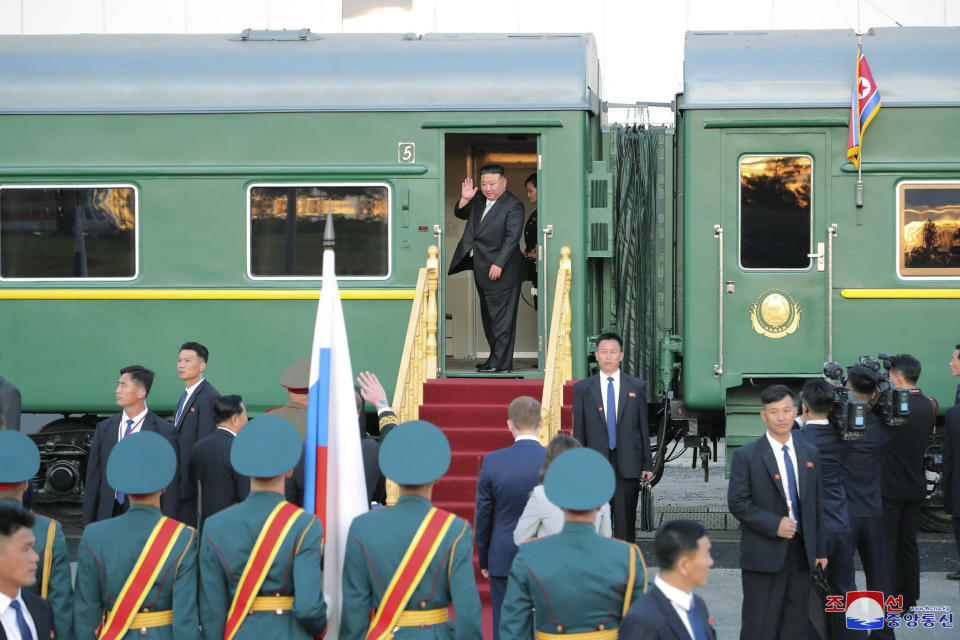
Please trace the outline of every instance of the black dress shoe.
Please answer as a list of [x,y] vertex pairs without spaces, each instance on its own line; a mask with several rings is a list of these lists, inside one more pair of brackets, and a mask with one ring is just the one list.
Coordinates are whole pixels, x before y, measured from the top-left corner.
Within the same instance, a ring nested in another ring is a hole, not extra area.
[[480,363],[476,365],[475,366],[477,370],[490,369],[493,365],[489,362],[483,362],[485,363]]
[[477,369],[479,373],[496,373],[502,371],[492,366],[486,366],[482,368]]
[[952,573],[947,573],[945,577],[949,580],[960,580],[960,570],[959,570]]

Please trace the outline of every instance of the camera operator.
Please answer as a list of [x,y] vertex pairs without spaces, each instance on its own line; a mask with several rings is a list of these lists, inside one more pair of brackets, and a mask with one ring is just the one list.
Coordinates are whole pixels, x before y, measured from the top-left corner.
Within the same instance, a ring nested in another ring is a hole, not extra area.
[[[865,418],[865,428],[862,439],[852,441],[844,479],[852,543],[859,553],[866,577],[866,585],[868,590],[892,593],[884,528],[882,494],[882,459],[883,449],[890,439],[891,431],[873,411],[867,411]],[[866,403],[872,409],[877,397],[878,375],[873,369],[860,365],[848,368],[846,385],[852,399]],[[886,628],[872,632],[871,638],[894,637],[892,630]]]
[[926,480],[924,474],[924,455],[929,443],[936,416],[935,400],[923,395],[916,385],[921,372],[921,363],[909,354],[901,354],[890,359],[889,379],[894,386],[909,390],[909,415],[905,425],[893,428],[890,441],[883,450],[883,513],[891,581],[894,594],[902,594],[904,607],[915,606],[919,595],[919,560],[917,540],[917,530],[920,511],[926,492]]
[[[803,426],[801,430],[792,432],[796,438],[804,440],[818,449],[820,456],[820,473],[822,486],[823,532],[827,541],[827,563],[826,575],[831,594],[843,594],[856,590],[853,543],[850,538],[850,528],[843,477],[844,469],[850,453],[851,442],[844,439],[840,430],[828,420],[834,400],[834,387],[824,379],[808,379],[801,389],[801,403]],[[834,640],[865,637],[863,631],[847,630],[843,613],[829,615],[829,622]]]

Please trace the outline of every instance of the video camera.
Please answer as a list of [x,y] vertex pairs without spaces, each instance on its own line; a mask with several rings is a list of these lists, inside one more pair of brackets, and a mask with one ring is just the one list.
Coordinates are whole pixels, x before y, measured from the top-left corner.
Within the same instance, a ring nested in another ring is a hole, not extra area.
[[[823,375],[828,379],[834,381],[834,399],[829,418],[830,422],[839,430],[844,440],[862,440],[866,427],[866,414],[870,409],[867,403],[853,399],[849,390],[846,386],[847,378],[842,367],[834,362],[829,362],[824,365]],[[878,356],[880,362],[868,356],[859,356],[857,364],[874,372],[877,376],[877,399],[872,409],[884,423],[892,427],[904,426],[909,416],[909,390],[894,387],[888,373],[891,366],[891,354],[881,352]]]

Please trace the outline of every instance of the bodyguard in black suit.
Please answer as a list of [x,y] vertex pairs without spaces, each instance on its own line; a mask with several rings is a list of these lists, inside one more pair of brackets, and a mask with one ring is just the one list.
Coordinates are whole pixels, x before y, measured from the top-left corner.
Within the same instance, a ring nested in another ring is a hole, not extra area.
[[[953,351],[951,359],[949,362],[949,367],[952,377],[960,377],[960,344],[958,344]],[[955,405],[960,405],[960,384],[958,384],[956,389],[955,400]]]
[[0,640],[6,640],[12,634],[17,633],[22,640],[46,640],[57,636],[50,604],[38,595],[23,588],[33,585],[36,580],[37,566],[40,557],[34,549],[35,539],[32,531],[35,521],[33,514],[18,506],[0,505],[0,622]]
[[614,469],[617,481],[611,506],[614,537],[630,542],[635,542],[636,509],[639,493],[639,480],[648,480],[653,477],[647,418],[647,384],[641,379],[620,372],[620,363],[623,359],[622,340],[617,334],[608,332],[597,336],[596,358],[601,374],[576,382],[573,391],[573,434],[584,446],[594,449],[609,459]]
[[[122,368],[115,394],[117,405],[122,408],[122,412],[98,423],[88,457],[87,464],[82,520],[84,526],[92,522],[103,520],[125,512],[129,506],[129,501],[123,493],[119,493],[107,483],[106,474],[107,459],[114,446],[125,436],[141,431],[154,431],[167,438],[175,446],[174,432],[169,422],[162,419],[147,408],[146,400],[154,378],[153,372],[138,364]],[[175,479],[168,488],[161,503],[164,515],[175,518],[177,509],[177,483]]]
[[537,438],[541,422],[540,404],[533,397],[521,396],[511,402],[508,409],[508,427],[515,439],[514,445],[487,454],[483,459],[477,485],[475,528],[479,567],[482,575],[491,581],[491,595],[493,619],[494,640],[499,638],[500,615],[510,570],[517,548],[513,538],[513,532],[532,490],[537,484],[540,470],[544,463],[546,451]]
[[[804,422],[803,429],[791,431],[798,441],[805,441],[816,448],[819,453],[823,511],[823,532],[826,539],[827,566],[826,575],[831,594],[843,594],[856,590],[854,556],[855,552],[851,538],[844,483],[844,469],[850,454],[851,442],[843,439],[839,430],[829,422],[828,417],[832,407],[834,392],[832,385],[824,379],[810,379],[805,382],[801,391],[801,405]],[[865,632],[846,629],[845,615],[841,612],[828,615],[833,640],[866,638]]]
[[618,636],[620,640],[715,640],[716,636],[705,601],[692,592],[694,588],[707,585],[709,568],[713,565],[707,531],[700,523],[690,520],[673,520],[661,525],[654,537],[654,547],[659,569],[653,585],[644,596],[632,605],[621,623]]
[[524,223],[524,209],[522,203],[506,189],[507,183],[502,165],[491,164],[480,168],[480,187],[475,189],[471,177],[464,180],[460,199],[454,210],[454,216],[468,221],[463,235],[453,255],[448,275],[471,269],[480,300],[483,328],[491,351],[488,360],[477,367],[482,372],[510,371],[512,365],[517,309],[524,268],[519,243]]
[[741,640],[805,639],[807,631],[810,573],[814,565],[827,566],[819,458],[816,448],[798,438],[794,439],[791,432],[796,410],[792,391],[784,385],[772,385],[761,392],[761,418],[767,426],[767,432],[758,439],[736,450],[732,457],[728,490],[728,509],[741,523],[740,560],[743,590]]
[[250,478],[237,473],[230,462],[230,451],[236,435],[248,421],[246,410],[240,395],[219,396],[213,403],[212,410],[218,428],[210,435],[202,439],[195,444],[190,457],[189,468],[191,484],[198,488],[201,506],[198,522],[201,527],[208,516],[244,500],[250,491]]
[[[942,465],[943,472],[942,483],[944,494],[945,512],[952,517],[953,530],[958,553],[960,557],[960,405],[950,408],[946,413],[944,428],[943,454]],[[960,578],[960,570],[946,575],[950,579],[956,580]]]
[[924,473],[924,457],[936,419],[935,401],[925,395],[916,387],[921,371],[921,363],[909,354],[896,355],[891,361],[890,378],[895,387],[909,389],[909,413],[907,424],[891,429],[891,439],[882,452],[882,498],[884,525],[893,593],[903,595],[904,608],[915,606],[919,597],[919,554],[917,536],[921,508],[926,494],[926,479]]
[[178,377],[183,380],[186,387],[178,402],[173,418],[179,464],[177,475],[175,480],[178,484],[179,503],[174,518],[192,526],[197,526],[197,506],[196,485],[190,481],[189,464],[194,445],[200,440],[212,434],[218,425],[212,414],[212,404],[221,394],[202,376],[210,354],[205,346],[196,342],[187,342],[180,346],[177,362]]

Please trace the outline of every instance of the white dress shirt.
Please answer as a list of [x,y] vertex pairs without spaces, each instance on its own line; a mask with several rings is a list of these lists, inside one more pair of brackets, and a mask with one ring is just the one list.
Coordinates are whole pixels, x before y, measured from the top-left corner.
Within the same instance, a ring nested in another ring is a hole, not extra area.
[[[0,592],[0,621],[6,636],[7,640],[36,640],[37,636],[36,626],[19,590],[16,597],[12,599],[6,595]],[[10,605],[15,600],[19,602],[20,609],[27,624],[33,634],[33,638],[23,638],[19,630],[16,617],[16,612]]]
[[149,409],[145,406],[144,410],[135,416],[128,416],[125,410],[122,413],[120,423],[118,429],[118,442],[123,438],[126,430],[128,420],[133,419],[134,423],[130,432],[130,435],[139,432],[148,410]]
[[[777,463],[780,479],[787,502],[788,508],[788,516],[796,521],[797,518],[793,511],[794,505],[791,504],[788,478],[784,461],[783,452],[782,448],[784,445],[774,439],[767,430],[766,436],[770,445],[773,450],[775,459]],[[799,477],[797,465],[798,461],[791,433],[786,444],[790,455],[795,478],[797,479],[797,498],[801,500],[799,486]]]
[[668,599],[679,617],[684,627],[692,640],[695,640],[694,633],[688,619],[688,612],[693,606],[693,595],[670,585],[663,580],[658,573],[655,578],[654,583]]
[[[177,425],[182,420],[183,416],[186,412],[186,408],[189,403],[190,399],[195,391],[199,385],[203,382],[204,378],[201,376],[199,380],[195,384],[185,388],[186,394],[184,400],[182,412],[177,420]],[[177,417],[175,414],[175,420]]]
[[620,393],[621,370],[619,369],[611,375],[604,374],[601,370],[599,374],[601,385],[601,396],[603,400],[604,410],[605,417],[611,414],[611,408],[607,406],[608,402],[608,393],[609,377],[613,377],[614,397],[614,406],[612,410],[614,417],[617,413]]

